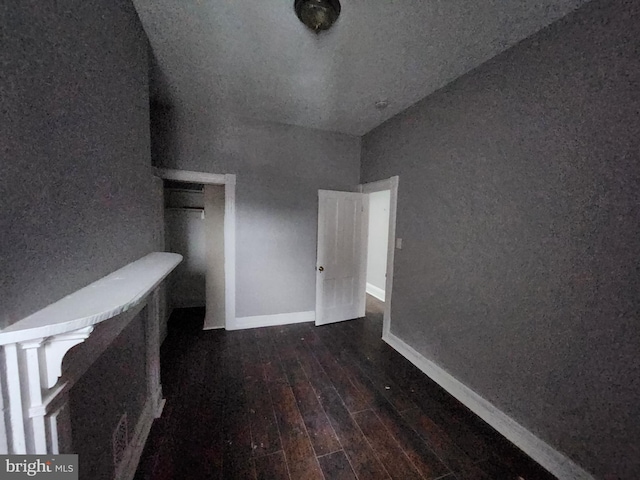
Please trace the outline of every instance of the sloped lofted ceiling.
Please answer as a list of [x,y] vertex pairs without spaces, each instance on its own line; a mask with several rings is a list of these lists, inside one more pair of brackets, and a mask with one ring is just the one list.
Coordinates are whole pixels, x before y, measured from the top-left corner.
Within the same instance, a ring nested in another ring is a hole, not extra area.
[[[417,101],[576,8],[587,0],[342,0],[342,14],[332,29],[317,35],[305,27],[296,17],[292,0],[133,0],[156,56],[160,93],[166,102],[180,102],[251,118],[361,135]],[[388,108],[376,110],[375,101],[388,99]]]

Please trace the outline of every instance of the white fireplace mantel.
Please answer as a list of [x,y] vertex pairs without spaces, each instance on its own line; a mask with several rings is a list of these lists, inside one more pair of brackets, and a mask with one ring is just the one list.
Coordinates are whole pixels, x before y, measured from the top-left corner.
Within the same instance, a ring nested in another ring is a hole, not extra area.
[[68,392],[72,385],[97,357],[101,350],[73,357],[75,364],[62,366],[63,358],[71,348],[86,340],[99,323],[109,321],[100,330],[102,349],[106,347],[134,316],[147,306],[146,335],[148,400],[146,410],[151,420],[160,414],[163,402],[160,381],[159,348],[159,301],[158,286],[183,259],[179,254],[154,252],[118,270],[0,331],[0,453],[26,454],[71,453],[71,432],[68,408]]

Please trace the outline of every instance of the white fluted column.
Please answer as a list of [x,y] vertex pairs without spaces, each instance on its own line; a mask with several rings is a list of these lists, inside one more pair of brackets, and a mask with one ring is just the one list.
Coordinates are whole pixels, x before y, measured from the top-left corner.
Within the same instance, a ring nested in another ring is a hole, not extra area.
[[[71,453],[72,439],[69,405],[69,391],[72,386],[144,306],[148,304],[148,314],[145,320],[146,338],[146,371],[148,378],[148,401],[137,427],[127,471],[134,471],[139,452],[133,450],[142,448],[154,416],[160,416],[164,402],[160,382],[159,285],[182,260],[180,255],[162,252],[153,252],[5,328],[0,330],[0,454],[46,454]],[[69,350],[87,339],[96,325],[114,318],[95,336],[91,347],[71,357],[71,364],[62,372],[63,359]]]
[[68,333],[6,345],[4,349],[6,365],[7,389],[11,408],[10,451],[17,454],[44,454],[61,452],[60,440],[64,440],[64,448],[69,451],[71,443],[70,435],[71,427],[68,412],[68,395],[55,395],[64,391],[64,387],[56,385],[61,374],[62,361],[66,353],[73,347],[88,338],[94,327],[90,326]]

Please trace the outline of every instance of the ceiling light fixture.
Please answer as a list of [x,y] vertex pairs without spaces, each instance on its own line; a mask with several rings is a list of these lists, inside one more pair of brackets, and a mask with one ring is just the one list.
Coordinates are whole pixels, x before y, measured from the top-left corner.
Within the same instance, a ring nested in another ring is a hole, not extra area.
[[339,0],[295,0],[294,7],[296,14],[302,23],[311,29],[317,34],[322,30],[328,30],[335,22],[340,14],[341,8]]

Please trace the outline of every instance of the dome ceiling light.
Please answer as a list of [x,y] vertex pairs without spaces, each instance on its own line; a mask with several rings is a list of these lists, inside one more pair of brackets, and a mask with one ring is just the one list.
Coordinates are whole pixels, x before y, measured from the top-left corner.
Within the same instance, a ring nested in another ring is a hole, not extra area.
[[317,34],[322,30],[328,30],[335,22],[340,14],[341,8],[339,0],[295,0],[294,7],[296,13],[301,22],[311,29]]

